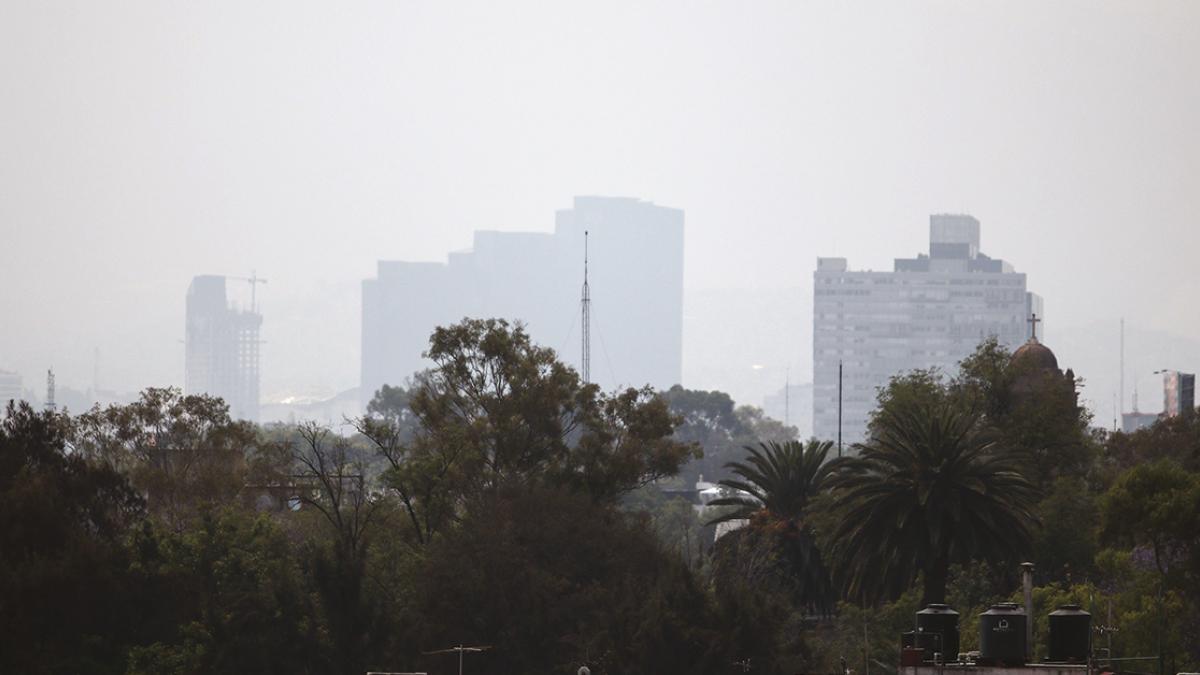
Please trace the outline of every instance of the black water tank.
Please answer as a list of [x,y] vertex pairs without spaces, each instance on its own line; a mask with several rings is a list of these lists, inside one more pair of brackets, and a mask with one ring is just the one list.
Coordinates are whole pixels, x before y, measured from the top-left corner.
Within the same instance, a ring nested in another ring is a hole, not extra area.
[[1000,665],[1004,666],[1023,665],[1026,661],[1026,624],[1027,618],[1023,610],[1016,603],[1000,603],[990,607],[987,611],[980,615],[980,655],[979,662],[984,665]]
[[925,661],[933,661],[933,652],[941,652],[943,663],[956,663],[960,644],[958,625],[959,613],[944,604],[930,604],[925,609],[918,611],[916,617],[917,631],[926,638],[919,646],[926,646]]
[[1055,662],[1084,663],[1088,661],[1090,649],[1091,615],[1076,604],[1062,605],[1049,615],[1049,648],[1048,661]]

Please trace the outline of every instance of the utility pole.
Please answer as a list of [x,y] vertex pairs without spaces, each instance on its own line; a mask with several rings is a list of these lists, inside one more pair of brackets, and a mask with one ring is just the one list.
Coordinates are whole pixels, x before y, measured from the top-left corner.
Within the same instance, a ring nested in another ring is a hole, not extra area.
[[583,381],[586,385],[591,382],[590,375],[590,290],[588,282],[588,239],[589,233],[585,230],[584,278],[582,289],[581,304],[582,345],[581,356],[581,373]]
[[785,380],[785,427],[790,425],[790,366],[788,366],[786,371]]
[[1024,562],[1020,564],[1022,577],[1023,597],[1026,616],[1026,658],[1032,661],[1033,649],[1033,610],[1032,597],[1034,564],[1031,562]]
[[843,454],[842,427],[843,411],[843,365],[842,360],[839,360],[838,373],[838,457],[841,458]]

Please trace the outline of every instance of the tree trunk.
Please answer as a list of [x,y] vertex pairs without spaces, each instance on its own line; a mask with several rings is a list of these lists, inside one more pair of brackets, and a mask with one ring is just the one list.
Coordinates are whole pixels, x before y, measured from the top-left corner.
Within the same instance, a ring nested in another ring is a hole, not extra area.
[[923,607],[933,603],[945,603],[949,563],[947,556],[942,556],[931,562],[925,572],[923,596],[921,602]]

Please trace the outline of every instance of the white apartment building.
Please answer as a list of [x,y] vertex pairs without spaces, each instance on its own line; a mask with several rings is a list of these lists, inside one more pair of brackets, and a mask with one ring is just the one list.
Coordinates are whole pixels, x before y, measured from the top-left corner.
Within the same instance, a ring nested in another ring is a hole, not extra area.
[[845,258],[819,258],[814,276],[813,403],[814,436],[821,439],[837,441],[839,434],[839,363],[841,367],[841,435],[845,448],[864,439],[879,388],[895,375],[915,369],[938,368],[953,375],[960,360],[971,353],[982,340],[992,335],[1012,350],[1027,340],[1030,333],[1029,316],[1043,317],[1041,297],[1027,291],[1026,276],[1007,263],[980,253],[980,222],[972,216],[943,214],[930,216],[930,252],[911,259],[896,258],[893,272],[850,271]]

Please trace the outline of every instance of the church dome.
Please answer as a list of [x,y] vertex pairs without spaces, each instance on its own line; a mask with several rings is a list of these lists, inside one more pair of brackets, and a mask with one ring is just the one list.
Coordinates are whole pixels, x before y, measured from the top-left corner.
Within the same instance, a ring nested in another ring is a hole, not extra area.
[[1045,371],[1058,371],[1058,365],[1056,357],[1052,351],[1032,337],[1030,340],[1016,350],[1011,357],[1010,364],[1028,372]]

